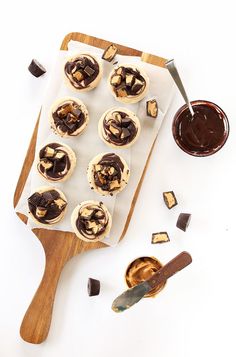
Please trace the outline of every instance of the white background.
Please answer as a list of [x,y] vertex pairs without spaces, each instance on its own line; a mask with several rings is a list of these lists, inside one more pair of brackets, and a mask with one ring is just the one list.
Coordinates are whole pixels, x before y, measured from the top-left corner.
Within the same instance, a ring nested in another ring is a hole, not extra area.
[[[1,302],[0,307],[0,357],[87,357],[134,356],[186,357],[235,355],[235,306],[236,296],[234,287],[235,275],[235,151],[236,147],[235,64],[235,14],[232,1],[125,1],[105,1],[35,2],[22,0],[4,2],[1,11],[1,140],[1,195],[1,238],[0,261]],[[48,75],[35,80],[27,71],[27,67],[33,56],[43,63],[50,72],[56,52],[65,34],[72,31],[83,32],[169,58],[174,57],[178,66],[191,99],[206,99],[217,103],[224,109],[229,118],[231,130],[227,145],[217,154],[208,158],[193,158],[178,149],[172,138],[171,127],[173,115],[182,103],[181,97],[177,95],[160,133],[126,238],[117,247],[94,251],[76,257],[69,262],[63,271],[58,287],[50,333],[46,342],[38,346],[25,343],[19,336],[19,327],[25,311],[41,278],[44,267],[44,254],[39,242],[16,217],[12,205],[14,190],[41,103]],[[111,301],[125,288],[123,275],[127,265],[133,258],[143,255],[154,255],[165,263],[181,250],[187,250],[193,255],[193,264],[170,280],[165,289],[156,299],[146,299],[125,313],[117,315],[110,310]],[[100,296],[92,298],[87,297],[86,286],[88,276],[101,279],[102,287]],[[179,212],[192,212],[192,221],[186,234],[174,227]],[[151,232],[167,229],[171,239],[171,243],[160,246],[150,244]],[[169,212],[163,203],[161,192],[174,189],[180,204]]]

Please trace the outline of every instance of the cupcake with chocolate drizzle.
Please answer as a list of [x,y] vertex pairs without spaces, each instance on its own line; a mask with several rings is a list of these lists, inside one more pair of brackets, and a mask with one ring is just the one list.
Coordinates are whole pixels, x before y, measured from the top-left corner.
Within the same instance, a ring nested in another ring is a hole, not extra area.
[[75,154],[71,148],[67,145],[58,143],[49,143],[42,148],[39,152],[37,166],[38,172],[47,180],[53,182],[62,182],[67,180],[71,175],[75,167],[76,163],[76,158]]
[[82,92],[88,91],[94,89],[98,84],[101,79],[102,75],[102,68],[101,64],[96,57],[90,54],[79,54],[68,59],[64,66],[64,73],[67,85],[72,89]]
[[112,147],[119,148],[126,148],[132,146],[139,136],[141,128],[139,119],[134,113],[127,109],[118,107],[109,110],[104,113],[100,119],[98,125],[98,130],[100,138],[108,145]]
[[50,112],[50,120],[51,126],[55,133],[60,135],[62,137],[66,137],[77,136],[81,134],[87,126],[89,119],[88,111],[86,107],[82,101],[76,98],[70,97],[66,97],[56,101],[52,106]]
[[41,187],[34,192],[28,199],[28,203],[29,213],[30,217],[37,223],[47,227],[57,223],[63,218],[66,210],[67,204],[67,200],[63,192],[58,189],[53,187],[45,186],[46,187]]
[[77,237],[87,242],[96,242],[101,240],[108,235],[111,228],[112,220],[111,216],[108,210],[105,205],[101,202],[95,201],[89,200],[91,201],[85,201],[79,204],[74,210],[71,217],[71,224],[74,231]]
[[125,65],[120,65],[113,70],[110,74],[108,79],[108,83],[112,93],[116,100],[125,103],[135,103],[143,99],[147,93],[149,85],[149,79],[144,70],[143,70],[132,64],[123,64]]
[[91,160],[88,166],[87,175],[88,180],[91,188],[96,192],[102,195],[109,195],[113,196],[124,189],[128,182],[130,174],[130,171],[127,164],[124,159],[120,156],[116,154],[112,153],[104,153],[98,155]]

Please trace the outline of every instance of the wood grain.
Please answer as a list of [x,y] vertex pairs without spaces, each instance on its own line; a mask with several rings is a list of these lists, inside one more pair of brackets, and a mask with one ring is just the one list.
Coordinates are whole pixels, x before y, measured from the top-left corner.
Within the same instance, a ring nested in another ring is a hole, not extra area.
[[[33,233],[37,236],[41,243],[45,252],[46,263],[43,277],[30,305],[26,312],[21,325],[20,334],[25,341],[36,344],[43,342],[47,337],[49,331],[52,315],[54,299],[59,278],[62,270],[67,261],[74,256],[87,250],[109,247],[102,242],[92,243],[87,243],[77,238],[74,233],[43,229],[42,228],[33,229]],[[14,206],[15,208],[21,196],[34,159],[40,113],[36,124],[30,143],[14,195]],[[85,43],[100,48],[105,49],[111,42],[77,32],[72,32],[65,37],[61,45],[61,50],[68,50],[68,41],[73,40]],[[166,59],[145,53],[144,52],[117,44],[120,54],[134,56],[139,56],[141,60],[158,66],[163,67]],[[154,141],[145,166],[142,176],[136,189],[122,234],[120,239],[123,238],[127,230],[144,177],[155,141]],[[27,217],[17,211],[17,214],[24,223],[27,223]]]

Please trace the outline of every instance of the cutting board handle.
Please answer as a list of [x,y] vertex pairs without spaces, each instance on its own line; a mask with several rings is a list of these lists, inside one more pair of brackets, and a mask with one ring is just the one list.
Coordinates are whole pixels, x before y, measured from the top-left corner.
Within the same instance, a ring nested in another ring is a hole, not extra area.
[[70,259],[73,254],[71,252],[71,246],[68,245],[69,239],[68,241],[55,237],[52,239],[45,239],[39,238],[44,248],[46,259],[45,271],[40,284],[34,296],[32,301],[25,314],[20,329],[20,334],[23,340],[30,343],[39,344],[43,342],[47,337],[51,323],[54,300],[58,281],[62,270],[66,262]]

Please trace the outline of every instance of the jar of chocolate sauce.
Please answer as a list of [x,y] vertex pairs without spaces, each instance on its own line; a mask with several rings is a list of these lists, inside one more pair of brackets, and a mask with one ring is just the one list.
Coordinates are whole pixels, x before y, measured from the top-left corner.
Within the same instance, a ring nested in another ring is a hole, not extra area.
[[187,105],[182,106],[175,115],[172,126],[172,133],[177,144],[182,150],[191,155],[200,157],[212,155],[220,149],[225,143],[229,134],[229,123],[226,115],[222,109],[217,105],[211,102],[203,100],[191,101],[194,113],[193,118],[187,106]]

